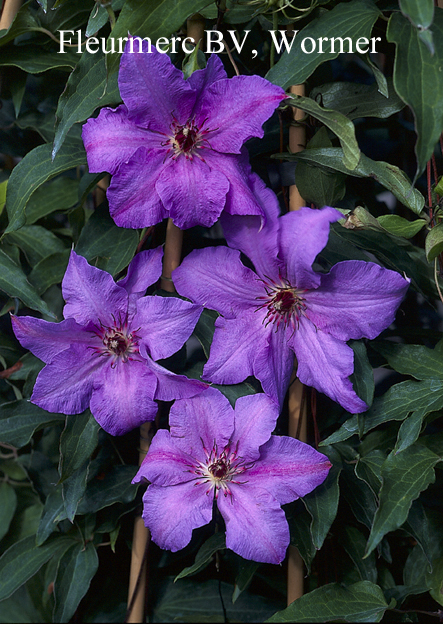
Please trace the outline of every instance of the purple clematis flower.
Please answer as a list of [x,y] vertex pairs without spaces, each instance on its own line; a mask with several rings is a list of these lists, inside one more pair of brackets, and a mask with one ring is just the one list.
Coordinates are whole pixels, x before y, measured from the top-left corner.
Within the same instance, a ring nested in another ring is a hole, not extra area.
[[130,51],[131,39],[127,44],[120,64],[119,89],[124,103],[115,109],[103,108],[96,119],[90,119],[82,128],[90,172],[109,171],[113,177],[107,193],[111,215],[118,226],[136,228],[153,225],[169,216],[179,228],[184,229],[197,225],[210,226],[216,222],[223,209],[232,214],[264,215],[249,186],[250,170],[247,155],[242,146],[250,137],[263,137],[262,125],[286,96],[281,88],[258,76],[239,76],[229,79],[218,56],[211,56],[205,69],[195,71],[186,81],[181,71],[173,66],[168,56],[158,52],[154,46],[149,50],[148,42],[143,41],[143,52],[139,54],[137,45]]
[[309,493],[324,481],[331,466],[328,458],[301,441],[287,437],[271,436],[278,416],[278,406],[263,393],[238,398],[234,410],[224,395],[213,387],[193,398],[176,401],[170,411],[170,432],[160,429],[153,439],[150,449],[135,478],[135,483],[147,480],[151,482],[144,496],[143,520],[151,531],[153,540],[162,548],[177,551],[186,546],[191,539],[193,529],[211,522],[214,497],[226,525],[226,546],[246,559],[277,564],[283,560],[290,539],[288,525],[281,506]]
[[129,266],[126,277],[116,283],[110,274],[88,264],[86,259],[72,251],[62,286],[63,295],[66,302],[64,309],[65,320],[59,323],[48,322],[32,317],[12,317],[13,328],[20,343],[47,364],[37,376],[31,401],[49,411],[76,415],[88,407],[103,429],[114,435],[120,435],[155,417],[157,410],[155,399],[167,401],[192,396],[206,388],[206,384],[174,374],[153,361],[166,358],[178,351],[189,337],[201,313],[201,307],[179,299],[153,296],[143,296],[147,288],[159,279],[162,268],[162,248],[137,254]]
[[239,251],[224,246],[193,251],[173,273],[174,283],[179,293],[195,302],[219,312],[209,358],[204,368],[203,378],[214,383],[229,384],[239,383],[252,374],[260,381],[265,392],[281,404],[286,392],[294,364],[294,353],[298,362],[297,375],[301,382],[326,394],[352,413],[362,412],[368,407],[356,394],[349,379],[354,367],[353,351],[345,341],[364,337],[372,339],[393,322],[395,313],[407,290],[409,281],[397,273],[370,262],[360,261],[346,261],[338,263],[326,274],[317,273],[311,268],[315,258],[327,243],[330,225],[342,217],[341,213],[329,206],[317,211],[306,207],[278,218],[279,210],[275,195],[268,189],[255,185],[267,208],[267,224],[261,231],[256,217],[223,217],[222,222],[228,243],[248,256],[255,266],[256,273],[242,264]]

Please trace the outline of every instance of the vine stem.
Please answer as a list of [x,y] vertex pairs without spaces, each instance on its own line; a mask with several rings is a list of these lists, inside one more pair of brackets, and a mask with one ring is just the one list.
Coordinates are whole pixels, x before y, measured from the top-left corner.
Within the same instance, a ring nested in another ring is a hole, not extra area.
[[[307,439],[307,406],[305,398],[305,388],[298,379],[294,371],[291,378],[288,407],[289,411],[289,435],[305,443]],[[288,556],[287,583],[287,601],[288,605],[303,595],[304,573],[304,566],[302,558],[296,546],[290,546]],[[289,149],[292,154],[303,150],[305,146],[306,136],[304,124],[296,123],[289,127]],[[289,189],[289,211],[295,211],[306,205],[296,185],[291,185]],[[304,96],[306,87],[302,84],[290,86],[290,93],[297,95]],[[298,123],[304,116],[304,112],[297,108],[293,108],[293,120]]]

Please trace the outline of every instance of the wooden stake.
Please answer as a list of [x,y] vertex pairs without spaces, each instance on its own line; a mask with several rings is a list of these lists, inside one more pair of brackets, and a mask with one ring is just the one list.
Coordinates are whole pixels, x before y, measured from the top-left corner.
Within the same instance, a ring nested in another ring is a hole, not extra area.
[[0,30],[9,29],[14,19],[22,4],[23,0],[4,0],[0,19]]

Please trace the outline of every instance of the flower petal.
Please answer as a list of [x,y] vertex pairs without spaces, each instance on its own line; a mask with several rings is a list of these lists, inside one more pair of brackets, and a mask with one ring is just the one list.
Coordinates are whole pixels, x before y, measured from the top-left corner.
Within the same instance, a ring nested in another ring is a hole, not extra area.
[[162,548],[175,552],[185,547],[191,541],[193,529],[197,528],[209,523],[212,518],[212,512],[213,496],[205,494],[205,489],[203,485],[195,487],[193,481],[172,486],[164,487],[153,485],[149,486],[143,498],[143,519],[146,526],[150,529],[153,541]]
[[286,504],[306,495],[318,486],[326,479],[331,465],[327,457],[308,445],[296,439],[285,436],[272,436],[260,449],[260,458],[248,472],[248,483],[267,490],[273,494],[280,504]]
[[206,457],[204,449],[209,453],[216,443],[220,452],[228,442],[234,429],[234,412],[227,398],[219,391],[214,388],[207,388],[204,392],[190,399],[177,400],[171,408],[169,419],[171,435],[177,447],[197,460],[204,461]]
[[281,101],[287,97],[283,89],[258,76],[236,76],[230,79],[219,80],[211,85],[202,96],[196,107],[196,118],[198,122],[208,119],[207,125],[211,132],[208,139],[213,150],[226,153],[239,153],[244,142],[253,137],[263,137],[264,133],[262,125],[272,114]]
[[259,487],[252,486],[248,483],[240,484],[231,483],[230,488],[232,495],[223,496],[220,492],[217,499],[218,507],[226,523],[226,546],[244,558],[260,562],[278,564],[283,560],[290,540],[289,528],[284,513],[276,499],[267,491]]
[[63,296],[66,302],[64,309],[64,316],[73,318],[80,324],[86,325],[89,321],[96,323],[100,321],[103,325],[111,326],[119,313],[125,316],[128,308],[128,295],[125,290],[116,284],[110,274],[88,264],[85,258],[72,251],[68,265],[62,284]]
[[253,374],[261,382],[263,390],[277,403],[282,406],[289,384],[291,375],[294,367],[294,354],[288,343],[288,333],[280,329],[276,331],[273,326],[269,326],[267,333],[268,338],[265,343],[262,349],[258,349],[254,360],[253,369]]
[[36,381],[31,399],[31,401],[46,410],[52,412],[71,414],[81,413],[88,407],[95,377],[99,375],[100,369],[106,364],[104,359],[92,354],[91,350],[84,344],[74,344],[68,349],[55,356],[50,364],[47,364],[39,374]]
[[218,218],[225,204],[225,200],[229,187],[229,183],[225,175],[220,171],[211,169],[206,163],[195,157],[191,160],[182,154],[174,159],[170,159],[165,165],[160,176],[157,180],[155,188],[164,206],[169,206],[169,214],[175,225],[181,229],[186,229],[198,225],[209,227],[213,225]]
[[129,119],[126,105],[121,105],[115,109],[103,108],[97,118],[88,120],[83,126],[82,136],[87,154],[88,166],[90,172],[98,173],[104,171],[114,174],[122,163],[127,162],[141,145],[147,147],[153,143],[156,147],[160,147],[161,138],[137,126],[133,121]]
[[243,265],[240,259],[240,253],[223,246],[218,246],[193,251],[184,259],[182,263],[172,274],[173,281],[178,293],[207,308],[215,310],[229,318],[233,318],[238,313],[244,313],[252,307],[256,308],[258,304],[256,297],[264,294],[264,288],[253,271]]
[[13,329],[16,336],[22,346],[30,350],[33,354],[44,362],[49,363],[59,353],[67,349],[73,344],[78,342],[85,343],[90,341],[91,335],[85,328],[77,324],[74,319],[69,318],[59,323],[49,322],[29,316],[21,317],[11,315],[11,320]]
[[198,101],[205,89],[213,83],[219,80],[227,78],[227,75],[221,60],[216,54],[211,54],[205,68],[200,70],[194,71],[188,79],[188,82],[196,92],[196,101]]
[[150,296],[139,299],[137,303],[137,311],[133,320],[133,326],[138,327],[141,338],[141,343],[146,351],[141,351],[144,356],[146,352],[153,360],[165,359],[177,352],[191,335],[203,309],[200,305],[196,305],[175,297]]
[[117,282],[117,285],[125,289],[129,294],[138,294],[143,295],[149,286],[155,283],[161,275],[162,271],[162,266],[163,248],[160,246],[151,250],[142,251],[136,255],[128,266],[127,275],[122,279]]
[[143,52],[139,53],[139,44],[136,40],[132,43],[134,52],[131,52],[131,40],[127,41],[120,63],[119,80],[119,87],[121,96],[128,109],[130,118],[138,125],[160,133],[169,133],[174,116],[179,124],[185,124],[190,115],[195,101],[196,95],[194,89],[184,78],[182,71],[174,67],[169,57],[165,54],[159,53],[154,45],[150,46],[149,42],[143,40],[142,47]]
[[155,400],[170,401],[177,399],[183,399],[195,396],[207,388],[208,384],[198,380],[189,378],[184,375],[178,375],[173,373],[152,360],[149,356],[146,356],[146,361],[150,369],[155,375],[157,379],[157,385],[154,398]]
[[171,436],[170,432],[162,429],[158,431],[153,438],[148,452],[137,474],[133,480],[133,483],[139,483],[146,480],[156,485],[163,486],[169,486],[194,480],[194,475],[190,472],[190,468],[194,467],[195,462],[193,458],[179,448]]
[[309,289],[317,287],[320,283],[321,277],[311,269],[312,265],[319,252],[326,246],[329,235],[330,224],[344,216],[334,208],[326,207],[320,210],[315,210],[304,207],[299,210],[284,215],[280,220],[280,249],[281,257],[287,268],[287,277],[292,286]]
[[162,172],[163,162],[165,158],[165,149],[148,150],[141,146],[134,154],[128,163],[123,163],[113,177],[107,192],[110,213],[116,224],[121,227],[136,228],[147,227],[158,223],[168,216],[168,212],[164,207],[155,189],[155,183]]
[[354,357],[352,349],[343,342],[317,328],[307,319],[302,318],[298,327],[290,341],[293,346],[298,362],[297,375],[301,382],[322,392],[337,402],[351,413],[359,413],[367,409],[367,405],[356,394],[348,377],[353,373],[353,363]]
[[158,410],[157,405],[153,400],[157,384],[157,379],[144,362],[133,361],[123,362],[119,360],[113,368],[111,364],[111,358],[107,358],[106,365],[100,370],[100,375],[95,377],[93,391],[90,403],[91,412],[103,429],[112,435],[122,435],[148,421],[154,420]]
[[361,261],[344,261],[333,266],[330,273],[321,276],[321,284],[317,290],[305,294],[309,311],[308,316],[317,327],[342,340],[366,338],[372,339],[376,337],[394,321],[396,312],[409,286],[409,282],[396,272],[384,268],[373,263]]
[[256,460],[259,455],[259,447],[268,441],[275,426],[279,413],[278,407],[275,402],[266,395],[259,393],[260,394],[249,395],[238,398],[235,405],[235,427],[232,436],[233,443],[238,443],[238,455],[247,462]]

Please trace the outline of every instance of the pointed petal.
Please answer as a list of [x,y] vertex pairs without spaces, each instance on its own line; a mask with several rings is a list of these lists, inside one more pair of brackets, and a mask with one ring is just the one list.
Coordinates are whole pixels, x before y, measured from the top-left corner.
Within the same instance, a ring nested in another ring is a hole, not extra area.
[[91,411],[97,421],[103,429],[112,435],[122,435],[148,421],[154,420],[157,413],[157,405],[153,400],[157,384],[157,379],[144,362],[132,361],[124,362],[118,361],[113,369],[111,365],[111,358],[107,358],[106,365],[101,369],[100,374],[94,380],[94,386],[90,404]]
[[88,407],[94,381],[101,369],[105,364],[105,359],[97,356],[84,344],[74,344],[68,349],[55,356],[50,364],[47,364],[39,374],[36,381],[31,399],[32,402],[48,411],[69,414],[75,414],[80,413]]
[[396,311],[406,293],[410,282],[394,271],[389,270],[372,263],[361,261],[343,261],[332,267],[330,273],[321,276],[321,283],[318,289],[305,294],[309,311],[308,316],[317,327],[341,340],[358,339],[365,337],[371,339],[376,337],[394,321]]
[[244,142],[253,137],[263,137],[264,133],[262,125],[272,114],[281,101],[287,97],[283,89],[258,76],[236,76],[230,79],[219,80],[210,86],[201,98],[200,103],[197,103],[196,116],[197,121],[208,119],[207,126],[211,131],[209,139],[212,149],[226,153],[239,153]]
[[163,246],[150,250],[142,251],[136,255],[128,266],[127,275],[116,284],[124,289],[130,294],[144,294],[148,287],[155,283],[160,278],[162,271]]
[[132,228],[138,228],[147,227],[158,223],[168,216],[168,212],[164,207],[155,189],[155,183],[162,172],[163,162],[166,156],[166,149],[150,150],[141,147],[134,154],[129,162],[122,164],[117,172],[112,178],[111,183],[107,191],[110,213],[116,224],[121,227]]
[[177,399],[183,399],[195,396],[200,393],[208,387],[207,383],[195,379],[191,379],[183,375],[178,375],[173,373],[152,360],[149,356],[146,356],[146,360],[150,369],[155,375],[157,379],[157,386],[154,398],[155,400],[170,401]]
[[115,109],[103,108],[97,118],[88,120],[83,126],[82,136],[87,154],[88,166],[90,172],[98,173],[104,171],[114,174],[122,163],[127,162],[141,145],[147,147],[152,144],[159,148],[161,142],[161,138],[136,125],[133,121],[129,119],[126,105],[121,105]]
[[205,461],[206,457],[204,448],[209,454],[215,443],[221,451],[227,443],[234,429],[234,412],[227,398],[220,392],[214,388],[209,388],[197,396],[190,399],[183,399],[175,402],[171,408],[169,419],[171,434],[175,444],[179,449],[195,458],[196,460]]
[[293,346],[298,362],[297,375],[301,382],[322,392],[337,402],[351,413],[359,413],[366,410],[368,406],[357,396],[348,377],[353,373],[354,366],[353,362],[354,358],[352,349],[343,342],[316,328],[308,319],[301,318],[299,326],[290,341]]
[[142,350],[142,355],[148,354],[153,360],[165,359],[177,352],[191,335],[203,309],[201,305],[196,305],[175,297],[150,296],[139,299],[137,303],[137,312],[133,320],[133,326],[140,328],[138,333],[142,336],[141,343],[146,351]]
[[73,318],[80,324],[86,325],[90,321],[97,324],[99,320],[104,325],[111,325],[120,312],[125,317],[128,307],[128,295],[125,290],[116,284],[110,274],[88,264],[85,258],[72,251],[68,265],[62,284],[62,291],[66,304],[64,308],[64,316]]
[[59,323],[49,322],[33,317],[20,317],[11,315],[12,326],[15,334],[21,345],[30,351],[44,362],[49,363],[59,353],[67,349],[74,343],[86,343],[90,341],[91,335],[85,328],[79,325],[71,318],[65,320]]
[[308,289],[317,287],[320,283],[321,277],[311,269],[312,265],[319,252],[326,246],[329,235],[330,224],[342,218],[342,214],[333,208],[327,207],[320,210],[315,210],[304,207],[297,211],[286,214],[280,220],[280,257],[286,265],[287,277],[292,286]]
[[169,159],[155,185],[156,190],[164,206],[169,206],[169,214],[175,225],[181,229],[186,229],[198,225],[209,227],[215,223],[224,207],[226,195],[229,188],[229,183],[225,175],[220,171],[211,169],[206,162],[202,162],[196,155],[191,161],[182,154],[174,159]]
[[259,304],[256,298],[264,294],[264,287],[253,272],[248,268],[244,266],[240,259],[240,253],[223,246],[218,246],[193,251],[185,258],[180,266],[173,271],[172,277],[178,293],[207,308],[215,310],[227,317],[232,318],[239,313],[245,313],[251,308],[256,308]]
[[276,499],[267,491],[259,487],[252,486],[248,483],[239,485],[232,483],[230,487],[232,496],[219,493],[217,503],[226,524],[226,546],[244,558],[260,562],[279,564],[283,560],[290,540],[289,529],[284,513]]
[[268,339],[263,349],[258,350],[253,365],[253,374],[261,382],[263,390],[277,403],[282,406],[289,385],[290,379],[294,366],[294,354],[288,343],[288,333],[281,328],[276,331],[274,326],[270,325],[268,331]]
[[153,438],[148,452],[137,474],[133,480],[133,483],[139,483],[145,480],[159,486],[169,486],[194,480],[195,475],[190,472],[191,468],[195,467],[195,459],[180,449],[175,442],[169,431],[159,429]]
[[191,541],[193,529],[197,528],[209,523],[212,518],[212,510],[213,498],[211,494],[206,495],[204,485],[195,487],[193,481],[172,486],[164,487],[153,485],[149,486],[143,498],[143,519],[146,526],[150,529],[153,541],[162,548],[175,552],[185,547]]
[[259,455],[259,447],[269,440],[271,434],[275,427],[279,412],[278,407],[274,401],[266,395],[259,393],[259,394],[244,396],[237,399],[235,406],[235,428],[231,439],[236,443],[238,440],[238,456],[241,456],[246,462],[251,461],[255,461]]
[[296,439],[285,436],[271,436],[268,442],[260,448],[260,458],[248,472],[248,482],[271,492],[280,504],[286,504],[306,495],[323,482],[327,476],[331,465],[327,457],[306,444]]
[[131,52],[131,41],[127,41],[121,60],[119,74],[119,87],[121,96],[128,109],[130,117],[136,124],[156,132],[169,133],[174,116],[179,124],[185,124],[190,115],[195,101],[195,92],[191,85],[184,79],[182,71],[174,67],[169,57],[165,54],[159,53],[154,45],[150,47],[148,41],[143,41],[142,48],[143,52],[139,53],[139,45],[136,40],[133,44],[133,52]]
[[188,79],[188,82],[196,92],[196,101],[198,101],[201,97],[206,88],[216,81],[227,78],[227,75],[221,60],[216,54],[211,54],[207,63],[206,68],[200,70],[194,71]]

